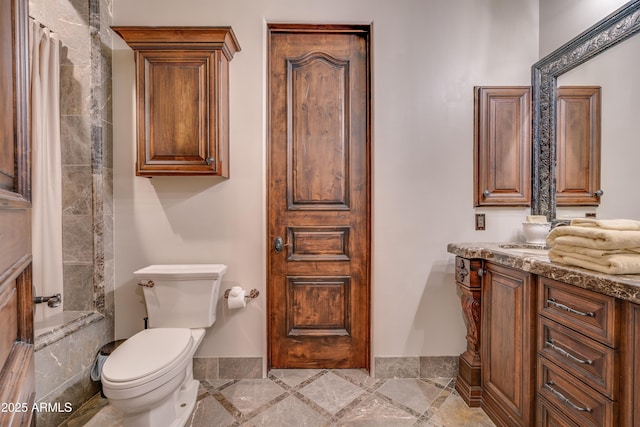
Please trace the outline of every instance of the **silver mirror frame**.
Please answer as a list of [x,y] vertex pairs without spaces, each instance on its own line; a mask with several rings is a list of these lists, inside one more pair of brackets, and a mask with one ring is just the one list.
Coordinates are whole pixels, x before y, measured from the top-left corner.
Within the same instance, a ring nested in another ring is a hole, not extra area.
[[561,75],[623,41],[640,32],[640,0],[634,0],[625,5],[555,51],[543,58],[532,66],[533,126],[532,185],[532,214],[545,215],[552,221],[556,219],[556,188],[555,173],[556,151],[556,124],[557,78]]

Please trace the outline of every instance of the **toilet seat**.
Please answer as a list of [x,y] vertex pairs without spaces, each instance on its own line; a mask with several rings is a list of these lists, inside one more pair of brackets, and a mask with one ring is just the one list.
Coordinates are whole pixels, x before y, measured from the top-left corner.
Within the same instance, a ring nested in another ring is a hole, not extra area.
[[107,359],[103,367],[102,380],[112,390],[122,390],[134,388],[151,383],[183,365],[187,360],[191,358],[194,342],[191,329],[183,328],[154,328],[143,330],[130,338],[117,348]]

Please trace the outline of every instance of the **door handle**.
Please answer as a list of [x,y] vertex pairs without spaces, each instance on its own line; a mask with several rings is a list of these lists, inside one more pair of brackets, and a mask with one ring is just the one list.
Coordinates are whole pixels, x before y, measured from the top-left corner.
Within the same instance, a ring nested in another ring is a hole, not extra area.
[[280,253],[286,246],[292,246],[292,244],[285,244],[282,238],[283,237],[277,236],[274,240],[274,249],[276,253]]

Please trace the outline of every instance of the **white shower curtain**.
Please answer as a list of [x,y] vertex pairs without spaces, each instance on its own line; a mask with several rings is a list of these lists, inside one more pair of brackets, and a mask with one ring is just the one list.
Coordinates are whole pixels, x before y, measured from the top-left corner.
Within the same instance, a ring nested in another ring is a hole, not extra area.
[[[60,87],[59,44],[57,35],[33,20],[29,18],[29,52],[31,72],[31,138],[32,160],[32,241],[34,296],[50,296],[63,291],[62,239],[62,197],[60,131]],[[44,304],[39,304],[36,309],[36,321],[43,320],[51,315],[62,311],[63,307],[51,308]]]

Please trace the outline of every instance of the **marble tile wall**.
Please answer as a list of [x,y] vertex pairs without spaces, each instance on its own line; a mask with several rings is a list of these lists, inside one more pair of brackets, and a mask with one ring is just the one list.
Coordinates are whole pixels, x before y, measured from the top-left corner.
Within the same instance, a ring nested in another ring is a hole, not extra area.
[[[108,335],[111,328],[106,318],[103,318],[61,339],[42,348],[35,353],[36,376],[36,402],[52,403],[60,403],[60,407],[64,408],[66,403],[70,403],[73,410],[78,409],[100,390],[100,384],[91,380],[90,371],[95,359],[95,355],[104,343],[104,337]],[[37,426],[57,426],[72,414],[53,411],[45,412],[36,413]]]
[[375,368],[375,378],[385,378],[456,378],[458,371],[458,356],[424,356],[420,357],[376,357],[374,362]]
[[[422,357],[376,357],[374,361],[374,377],[379,379],[400,378],[456,378],[458,371],[458,356],[424,356]],[[262,379],[263,360],[261,357],[245,358],[199,358],[195,357],[193,368],[194,378],[206,380],[225,379]]]
[[263,357],[221,358],[198,358],[194,358],[193,370],[194,378],[199,379],[259,379],[263,378]]
[[[112,34],[110,28],[112,9],[112,0],[29,0],[29,15],[58,34],[61,44],[61,75],[60,90],[63,202],[63,264],[64,278],[63,301],[65,311],[99,311],[105,318],[78,330],[68,329],[61,340],[45,345],[36,352],[37,401],[44,402],[63,399],[79,405],[95,393],[96,386],[90,384],[89,369],[98,349],[113,338],[114,275],[113,270],[113,181],[111,81]],[[42,421],[42,425],[52,425],[46,421]]]

